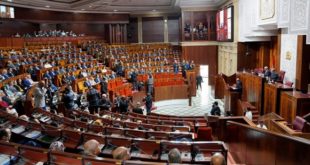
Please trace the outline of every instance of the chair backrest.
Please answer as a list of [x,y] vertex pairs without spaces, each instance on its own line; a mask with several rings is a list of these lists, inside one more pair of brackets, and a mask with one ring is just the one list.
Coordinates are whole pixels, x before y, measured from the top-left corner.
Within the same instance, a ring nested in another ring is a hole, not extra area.
[[306,121],[310,123],[310,113],[307,114],[302,117],[306,120]]
[[309,122],[305,122],[304,126],[302,130],[303,133],[310,133],[310,123]]
[[295,130],[302,131],[303,128],[305,123],[306,123],[306,120],[299,116],[296,116],[295,120],[293,122],[293,129]]
[[293,82],[289,81],[286,81],[284,84],[284,85],[292,87],[293,86]]
[[283,71],[279,71],[278,76],[279,74],[278,82],[283,82],[284,76],[285,78],[285,73],[287,72]]

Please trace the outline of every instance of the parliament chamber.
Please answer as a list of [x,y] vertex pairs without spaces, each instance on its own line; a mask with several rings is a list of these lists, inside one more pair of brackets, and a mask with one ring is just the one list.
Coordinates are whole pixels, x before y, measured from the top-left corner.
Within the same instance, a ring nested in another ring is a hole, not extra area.
[[249,165],[308,165],[310,161],[310,52],[310,0],[145,0],[37,0],[31,1],[1,0],[0,8],[0,165],[96,165],[102,164],[163,165],[172,164]]

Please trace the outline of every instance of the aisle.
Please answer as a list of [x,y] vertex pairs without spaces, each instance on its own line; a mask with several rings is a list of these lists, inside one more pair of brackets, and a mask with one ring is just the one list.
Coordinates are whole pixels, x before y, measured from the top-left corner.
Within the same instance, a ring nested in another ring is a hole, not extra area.
[[211,96],[211,88],[208,84],[208,79],[204,77],[204,82],[202,85],[202,90],[197,90],[197,95],[196,97],[192,97],[192,106],[187,106],[190,104],[189,103],[188,99],[184,99],[172,100],[163,101],[155,102],[156,110],[152,111],[153,112],[159,114],[171,115],[182,116],[202,116],[206,113],[210,113],[212,106],[213,101],[218,101],[220,108],[223,114],[223,103],[221,100],[215,99]]

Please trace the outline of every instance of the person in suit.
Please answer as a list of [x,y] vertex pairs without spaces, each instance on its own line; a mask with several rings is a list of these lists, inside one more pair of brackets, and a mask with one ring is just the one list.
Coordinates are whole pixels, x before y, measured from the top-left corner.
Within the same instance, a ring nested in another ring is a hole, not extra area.
[[124,96],[122,96],[120,100],[120,112],[123,113],[127,113],[128,111],[129,104],[129,100]]
[[45,93],[46,95],[45,82],[43,81],[41,81],[37,84],[39,85],[35,88],[33,93],[34,97],[34,107],[37,108],[41,108],[45,109],[46,107]]
[[106,94],[102,94],[102,98],[100,102],[100,106],[101,106],[103,110],[110,110],[111,106],[111,103]]
[[71,86],[67,86],[65,89],[63,96],[63,99],[64,105],[67,110],[71,110],[74,109],[75,105],[76,107],[75,103],[75,99],[74,101],[75,95],[75,93],[73,91]]
[[198,88],[202,89],[201,85],[203,81],[203,79],[201,75],[199,73],[196,77],[196,87],[198,91]]
[[30,88],[32,86],[33,82],[30,76],[27,76],[23,78],[22,83],[22,84],[25,88],[26,89]]
[[151,93],[148,93],[144,100],[145,101],[146,111],[147,109],[147,114],[150,114],[151,113],[152,103],[152,98]]
[[279,78],[279,77],[274,68],[271,69],[270,79],[272,82],[276,82]]
[[149,74],[149,76],[147,82],[148,88],[147,92],[151,94],[153,94],[153,88],[154,80],[152,74]]
[[89,103],[89,109],[91,114],[93,114],[95,110],[98,106],[100,102],[100,95],[98,91],[94,88],[91,85],[87,94],[87,99]]
[[135,109],[134,107],[132,111],[135,113],[139,114],[143,114],[143,108],[142,110],[140,102],[137,102],[136,105]]
[[0,132],[0,140],[7,142],[9,142],[11,138],[11,130],[8,128],[4,128],[6,129],[1,129]]
[[242,93],[242,90],[243,86],[241,81],[238,77],[236,80],[236,84],[235,88],[237,88],[235,90],[241,93]]
[[101,86],[100,90],[101,88],[101,94],[107,94],[108,90],[107,87],[108,89],[108,84],[105,78],[103,78],[103,79],[100,83],[100,88]]
[[271,73],[268,67],[266,66],[265,65],[263,73],[265,78],[270,77]]
[[219,102],[215,101],[212,106],[211,113],[211,115],[218,116],[222,115],[221,114],[221,111],[218,105],[218,103]]

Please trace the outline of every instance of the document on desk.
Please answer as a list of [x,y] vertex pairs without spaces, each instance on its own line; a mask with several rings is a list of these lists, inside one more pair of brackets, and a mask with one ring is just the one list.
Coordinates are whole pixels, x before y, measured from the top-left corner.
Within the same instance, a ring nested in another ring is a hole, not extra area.
[[41,134],[41,132],[39,131],[34,130],[34,131],[27,132],[25,136],[25,137],[29,138],[34,139],[38,138]]
[[19,134],[25,131],[25,126],[17,126],[13,128],[12,131],[13,133],[18,134]]
[[10,165],[10,156],[9,155],[1,154],[0,155],[0,164],[3,165]]
[[205,158],[203,154],[197,154],[195,158],[196,163],[197,162],[201,161],[205,161]]

